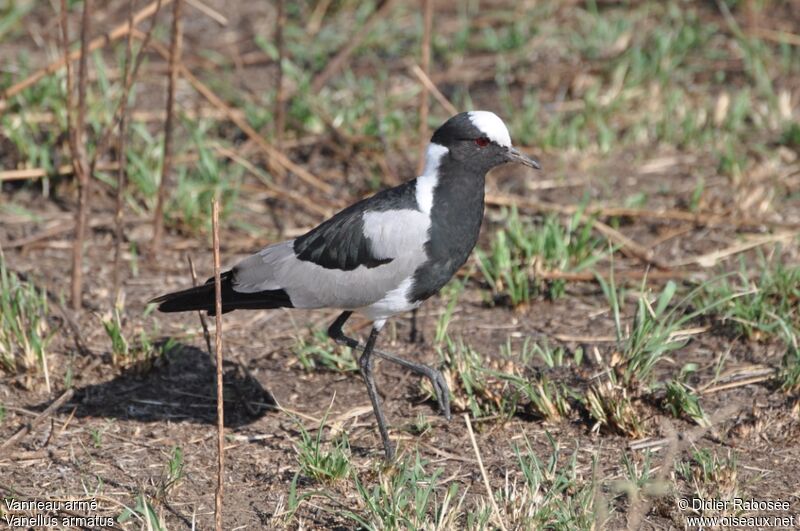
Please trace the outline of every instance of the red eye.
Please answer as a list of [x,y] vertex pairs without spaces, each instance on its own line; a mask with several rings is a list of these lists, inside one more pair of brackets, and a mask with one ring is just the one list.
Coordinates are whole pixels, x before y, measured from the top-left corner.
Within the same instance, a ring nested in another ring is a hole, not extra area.
[[476,139],[475,142],[479,147],[485,147],[490,143],[489,139],[485,137],[483,137]]

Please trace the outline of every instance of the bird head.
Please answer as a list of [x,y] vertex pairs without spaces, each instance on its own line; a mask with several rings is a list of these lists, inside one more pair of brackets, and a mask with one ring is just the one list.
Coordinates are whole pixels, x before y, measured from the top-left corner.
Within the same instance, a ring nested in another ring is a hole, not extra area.
[[538,161],[525,155],[512,146],[509,132],[503,121],[494,113],[487,111],[471,111],[461,113],[452,117],[436,130],[431,140],[428,152],[428,164],[434,162],[438,165],[439,160],[432,161],[433,156],[439,159],[447,154],[452,159],[485,172],[497,166],[508,163],[518,163],[536,169],[541,169]]

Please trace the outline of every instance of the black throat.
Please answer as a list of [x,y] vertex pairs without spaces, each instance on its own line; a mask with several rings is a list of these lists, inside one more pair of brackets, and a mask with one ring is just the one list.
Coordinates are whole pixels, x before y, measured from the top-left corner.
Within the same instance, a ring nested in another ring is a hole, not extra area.
[[433,202],[430,214],[431,220],[430,237],[426,245],[428,261],[416,271],[411,296],[414,301],[427,299],[444,286],[458,269],[463,265],[477,242],[483,217],[484,208],[485,178],[488,169],[472,167],[447,155],[442,160],[438,170],[438,180],[433,193]]

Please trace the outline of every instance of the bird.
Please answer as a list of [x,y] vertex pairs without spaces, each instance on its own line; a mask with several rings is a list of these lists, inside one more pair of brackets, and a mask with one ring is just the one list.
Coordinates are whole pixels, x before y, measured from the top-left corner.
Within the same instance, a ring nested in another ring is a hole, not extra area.
[[[440,290],[466,261],[478,240],[484,212],[486,174],[495,167],[509,163],[515,163],[539,170],[539,162],[513,147],[507,126],[495,113],[488,111],[469,111],[454,115],[436,129],[426,149],[424,169],[420,176],[354,203],[299,237],[270,245],[243,259],[220,276],[222,311],[287,308],[306,309],[336,308],[342,312],[328,328],[328,338],[359,353],[358,366],[371,402],[386,461],[392,462],[395,452],[373,375],[374,355],[398,365],[430,380],[440,412],[447,420],[451,419],[449,387],[441,372],[429,366],[407,360],[375,348],[380,331],[391,317],[415,309]],[[213,276],[205,284],[162,295],[151,300],[161,312],[206,311],[215,315],[215,286]],[[343,327],[355,311],[373,323],[364,344],[345,334]]]

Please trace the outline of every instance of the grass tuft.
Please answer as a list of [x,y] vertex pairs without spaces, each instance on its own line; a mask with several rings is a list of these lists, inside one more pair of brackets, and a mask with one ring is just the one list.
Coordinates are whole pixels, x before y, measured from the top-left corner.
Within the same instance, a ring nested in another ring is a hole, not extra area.
[[694,449],[689,461],[681,461],[676,466],[677,474],[692,488],[693,496],[702,499],[717,499],[730,500],[736,495],[738,484],[738,463],[735,455],[728,451],[726,456],[720,457],[717,452],[707,449]]
[[614,319],[619,351],[612,362],[616,372],[621,375],[622,383],[627,386],[651,385],[654,367],[667,355],[686,345],[689,339],[680,333],[681,327],[721,302],[717,301],[692,312],[687,312],[688,302],[693,294],[673,303],[678,287],[674,281],[667,282],[660,293],[653,299],[646,294],[644,281],[637,297],[636,310],[631,325],[623,327],[620,301],[622,297],[615,287],[613,275],[609,282],[598,276],[598,280],[607,299]]
[[308,477],[321,482],[330,483],[345,477],[351,469],[349,443],[344,432],[330,445],[324,443],[322,438],[329,411],[326,411],[318,426],[316,436],[312,436],[306,428],[298,422],[298,426],[300,430],[301,440],[294,446],[297,454],[297,459],[303,474]]
[[595,385],[587,391],[584,403],[590,415],[596,422],[591,430],[596,431],[604,427],[613,432],[632,438],[639,438],[645,435],[646,431],[640,414],[635,407],[625,387],[618,384],[612,376],[605,382]]
[[428,463],[420,458],[418,453],[412,458],[408,458],[387,470],[381,471],[371,487],[367,486],[355,471],[351,474],[358,493],[359,507],[357,511],[345,510],[340,514],[365,529],[372,530],[395,529],[449,529],[459,512],[458,507],[450,507],[458,491],[458,483],[452,483],[442,496],[435,492],[443,469],[438,469],[431,473],[426,470]]
[[787,124],[781,133],[779,144],[798,150],[800,150],[800,125],[796,122],[792,122]]
[[666,408],[674,417],[679,418],[685,415],[701,426],[710,428],[711,424],[700,404],[699,398],[691,388],[686,384],[677,380],[673,380],[666,383],[666,391],[665,404]]
[[49,313],[47,295],[44,289],[37,289],[32,283],[20,280],[17,275],[7,268],[4,256],[0,251],[0,366],[6,371],[13,374],[27,372],[33,370],[43,372],[48,379],[47,362],[47,348],[54,334],[47,320]]
[[171,453],[168,461],[165,467],[160,481],[158,485],[158,498],[163,499],[168,495],[170,491],[177,487],[184,476],[184,454],[181,446],[174,446]]
[[152,333],[142,329],[138,332],[138,337],[129,340],[125,329],[124,316],[124,308],[116,305],[101,321],[104,330],[111,343],[110,350],[111,359],[114,366],[127,368],[143,361],[144,365],[138,366],[139,371],[147,372],[151,361],[175,348],[176,342],[173,338],[169,338],[164,341],[154,341]]
[[309,371],[322,369],[337,373],[354,372],[358,371],[357,363],[349,348],[335,344],[327,335],[326,330],[309,330],[309,333],[299,334],[296,338],[293,352],[297,357],[303,369]]
[[529,303],[532,296],[543,294],[551,298],[563,296],[566,284],[564,280],[541,281],[536,278],[536,272],[553,270],[566,271],[581,271],[591,266],[603,257],[603,241],[592,235],[592,223],[581,222],[583,214],[579,211],[564,225],[557,216],[547,216],[540,225],[521,220],[516,209],[512,209],[503,228],[497,232],[488,252],[477,251],[479,268],[492,291],[495,302],[517,307]]
[[558,422],[568,419],[572,409],[568,399],[574,394],[562,383],[556,383],[544,375],[532,378],[528,378],[506,373],[494,373],[500,378],[509,382],[513,385],[514,392],[511,396],[514,402],[520,401],[525,412],[552,422]]
[[[515,413],[518,399],[517,394],[509,383],[513,378],[516,370],[511,362],[503,363],[482,355],[462,340],[457,341],[447,336],[443,347],[437,347],[441,360],[442,372],[451,390],[451,405],[457,411],[469,411],[474,418],[498,416],[507,420]],[[426,379],[421,382],[423,390],[430,396],[434,396],[430,384]]]
[[[526,436],[524,447],[514,446],[514,451],[522,476],[521,480],[506,478],[503,488],[496,493],[501,514],[509,529],[592,529],[596,523],[595,500],[595,486],[592,480],[582,481],[578,478],[577,450],[563,462],[561,448],[552,436],[546,433],[553,452],[546,461],[539,458]],[[481,499],[478,503],[478,514],[482,513],[481,506],[486,506],[486,499]]]
[[792,337],[791,341],[783,358],[779,378],[783,390],[790,394],[796,395],[800,394],[800,348],[796,337]]
[[127,506],[117,519],[118,523],[123,524],[129,521],[134,517],[139,520],[141,524],[141,528],[154,531],[165,531],[167,529],[162,516],[157,513],[154,506],[144,494],[140,494],[136,499],[136,506],[132,509]]
[[706,283],[701,288],[696,297],[697,305],[708,305],[716,301],[725,301],[716,307],[715,313],[723,323],[730,323],[736,332],[742,334],[748,339],[763,340],[773,337],[781,337],[785,339],[800,335],[800,266],[785,265],[777,259],[768,261],[762,257],[756,275],[749,274],[743,263],[738,273],[723,276],[718,280]]

